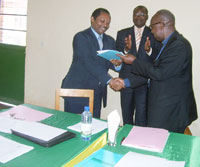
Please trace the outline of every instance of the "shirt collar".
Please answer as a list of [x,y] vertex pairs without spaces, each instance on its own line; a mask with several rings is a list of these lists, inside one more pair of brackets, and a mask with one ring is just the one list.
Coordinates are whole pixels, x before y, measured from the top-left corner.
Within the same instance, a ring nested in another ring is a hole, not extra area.
[[102,40],[103,38],[103,34],[99,35],[101,34],[98,34],[91,26],[91,29],[98,41],[99,36],[100,36]]
[[138,29],[140,29],[142,33],[144,31],[145,25],[143,27],[139,28],[135,26],[135,30],[138,31]]

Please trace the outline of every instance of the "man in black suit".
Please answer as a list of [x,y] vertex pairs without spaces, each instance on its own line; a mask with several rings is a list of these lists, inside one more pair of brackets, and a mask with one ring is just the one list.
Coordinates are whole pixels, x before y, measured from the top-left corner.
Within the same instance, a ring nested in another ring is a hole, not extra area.
[[157,40],[162,42],[163,45],[159,53],[155,59],[154,64],[148,63],[140,60],[134,56],[129,54],[123,57],[119,55],[123,61],[131,66],[131,70],[134,74],[145,76],[150,78],[150,87],[148,97],[148,126],[151,127],[163,128],[173,132],[184,133],[185,128],[197,119],[197,113],[196,104],[193,91],[192,84],[192,49],[190,43],[181,35],[176,31],[175,26],[175,17],[170,11],[166,10],[160,10],[152,17],[150,26],[153,34]]
[[[142,6],[137,6],[133,11],[133,20],[134,26],[121,30],[117,34],[116,45],[116,49],[125,53],[129,53],[134,55],[140,60],[147,62],[152,63],[155,56],[160,51],[155,49],[155,44],[157,48],[159,45],[153,36],[149,27],[145,26],[146,22],[148,18],[148,11],[146,7]],[[135,88],[128,87],[124,89],[122,89],[120,93],[121,97],[121,105],[123,121],[124,124],[133,124],[141,126],[146,126],[147,122],[146,123],[147,117],[146,119],[147,112],[146,114],[147,96],[147,78],[143,78],[142,80],[145,80],[145,83]],[[126,85],[130,85],[133,82],[135,82],[135,80],[140,78],[131,72],[131,66],[124,63],[123,62],[121,70],[118,77],[125,79]],[[151,46],[152,50],[150,56],[148,55],[145,49],[145,43],[146,39],[151,40]],[[136,110],[135,117],[135,124],[133,120],[134,110]]]
[[[100,119],[100,114],[102,99],[104,103],[104,107],[106,106],[107,86],[108,82],[111,86],[114,83],[112,77],[108,74],[108,70],[111,69],[115,70],[115,66],[110,62],[96,55],[98,50],[111,49],[115,49],[115,43],[114,39],[110,36],[106,35],[105,32],[109,27],[111,19],[111,17],[109,13],[106,9],[102,8],[98,8],[92,13],[91,20],[91,27],[85,30],[78,33],[74,36],[73,43],[73,60],[70,68],[66,76],[62,82],[62,88],[90,89],[94,89],[94,103],[93,116]],[[65,98],[65,111],[75,113],[82,113],[85,105],[88,105],[88,99],[84,98]]]

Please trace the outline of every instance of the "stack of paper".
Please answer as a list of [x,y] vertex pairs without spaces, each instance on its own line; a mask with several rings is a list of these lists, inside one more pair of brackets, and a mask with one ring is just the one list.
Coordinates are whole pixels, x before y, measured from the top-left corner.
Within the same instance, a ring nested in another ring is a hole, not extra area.
[[142,127],[134,126],[125,139],[122,143],[122,145],[141,149],[146,150],[158,152],[163,152],[163,150],[165,146],[168,139],[169,133],[167,130],[163,129],[146,127]]
[[16,135],[32,141],[43,146],[49,147],[56,144],[68,139],[75,137],[75,134],[66,130],[65,130],[47,125],[41,123],[35,122],[22,121],[22,123],[20,124],[18,124],[11,129],[12,133]]
[[115,167],[134,167],[132,166],[139,167],[184,167],[185,163],[185,161],[172,161],[162,158],[154,156],[142,154],[137,153],[133,152],[128,152],[125,156],[121,158],[117,164],[116,163]]

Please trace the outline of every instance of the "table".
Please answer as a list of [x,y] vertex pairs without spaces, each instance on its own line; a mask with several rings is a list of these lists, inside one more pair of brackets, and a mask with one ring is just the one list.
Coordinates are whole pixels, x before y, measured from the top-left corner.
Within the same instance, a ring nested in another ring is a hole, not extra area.
[[121,154],[125,154],[129,151],[151,155],[152,155],[165,158],[169,160],[180,161],[186,161],[186,163],[185,167],[200,167],[200,137],[191,136],[182,134],[174,133],[171,132],[167,142],[164,150],[163,153],[159,153],[147,151],[145,151],[138,149],[127,147],[120,145],[121,141],[122,141],[123,137],[126,137],[133,126],[129,125],[125,125],[119,130],[117,138],[117,143],[116,147],[111,147],[107,145],[103,147],[106,150]]
[[[76,156],[86,148],[94,141],[105,132],[105,130],[103,131],[98,133],[92,136],[92,137],[91,141],[82,141],[80,138],[80,133],[74,131],[72,132],[76,133],[76,137],[72,139],[63,142],[51,147],[47,148],[39,145],[27,140],[17,136],[0,132],[0,136],[1,135],[10,139],[29,146],[33,146],[35,148],[29,152],[22,155],[4,164],[0,162],[0,167],[53,167],[57,167],[61,166]],[[58,111],[41,107],[26,104],[25,106],[41,111],[54,114],[54,115],[40,122],[46,123],[45,124],[64,129],[69,126],[79,122],[81,121],[80,115]]]

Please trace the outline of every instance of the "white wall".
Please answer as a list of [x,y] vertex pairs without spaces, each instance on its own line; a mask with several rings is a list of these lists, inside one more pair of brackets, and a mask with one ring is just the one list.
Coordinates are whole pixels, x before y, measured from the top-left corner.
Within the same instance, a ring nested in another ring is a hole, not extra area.
[[[55,94],[55,89],[60,87],[61,83],[69,68],[72,58],[72,41],[74,34],[90,26],[90,17],[94,9],[101,7],[107,8],[110,11],[112,19],[110,27],[107,33],[115,38],[118,30],[131,26],[132,26],[132,10],[138,5],[143,5],[147,7],[149,11],[149,19],[146,25],[149,25],[151,16],[157,11],[164,8],[173,12],[176,17],[176,26],[178,31],[183,34],[191,42],[193,49],[193,85],[198,109],[200,106],[200,90],[198,87],[200,80],[198,73],[200,70],[200,58],[199,41],[200,37],[199,32],[200,23],[197,18],[200,16],[199,4],[198,0],[188,0],[178,1],[170,0],[166,1],[154,0],[155,1],[145,0],[142,1],[138,0],[125,0],[121,1],[111,0],[63,0],[56,1],[50,0],[29,0],[28,7],[28,16],[27,39],[26,60],[25,83],[25,103],[28,103],[45,107],[54,108]],[[121,112],[118,92],[113,92],[109,87],[108,96],[108,107],[102,110],[102,118],[106,119],[107,114],[111,111],[117,108],[120,113]],[[191,129],[194,135],[200,136],[200,123],[199,119],[192,124]],[[112,76],[117,76],[117,73],[111,72]]]

